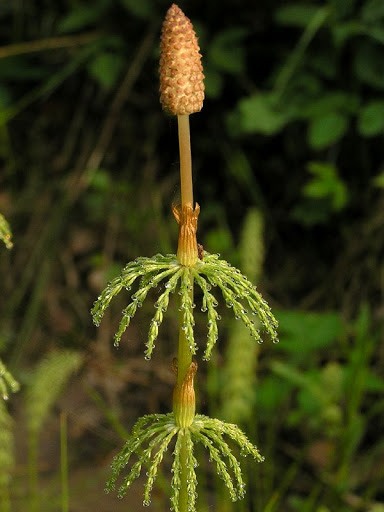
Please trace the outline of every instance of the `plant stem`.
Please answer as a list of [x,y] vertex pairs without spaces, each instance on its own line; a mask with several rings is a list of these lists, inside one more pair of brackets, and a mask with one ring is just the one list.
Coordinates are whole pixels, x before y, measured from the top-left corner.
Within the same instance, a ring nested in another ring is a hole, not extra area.
[[187,470],[188,470],[187,466],[188,450],[185,433],[182,438],[182,441],[180,455],[181,467],[180,482],[179,505],[179,512],[188,512],[188,487],[187,483],[188,483],[187,477],[188,473]]
[[[177,382],[177,386],[180,386],[186,377],[189,368],[192,361],[192,354],[190,350],[188,342],[186,338],[185,333],[181,327],[182,323],[182,315],[180,315],[179,339],[178,350],[178,361]],[[187,465],[188,455],[188,449],[185,435],[183,435],[180,454],[180,462],[181,466],[180,479],[179,504],[179,512],[188,512],[188,469]]]
[[178,346],[178,359],[177,363],[178,367],[177,378],[177,384],[180,385],[184,380],[191,363],[192,363],[192,354],[188,342],[186,338],[185,333],[181,327],[182,319],[181,314],[180,317],[179,339]]
[[[179,148],[180,162],[180,175],[181,197],[181,206],[190,205],[193,209],[193,193],[192,170],[192,162],[191,153],[190,134],[189,115],[177,115],[178,123]],[[177,381],[179,385],[184,379],[192,361],[192,356],[189,345],[182,327],[182,315],[180,315],[179,326],[178,361],[178,370]],[[193,295],[193,288],[190,293]]]
[[[192,166],[190,136],[189,115],[178,115],[179,155],[180,153],[180,174],[181,196],[181,207],[189,205],[193,208],[193,195]],[[182,315],[180,315],[179,328],[177,385],[180,386],[187,374],[189,368],[192,362],[192,354],[184,331],[182,328]],[[188,449],[185,436],[183,436],[180,457],[181,466],[179,504],[179,512],[188,512],[188,469],[187,465],[188,455]],[[190,293],[193,295],[193,288]]]
[[189,115],[177,115],[178,123],[179,148],[180,158],[180,170],[181,192],[181,206],[190,205],[193,209],[193,194],[192,171],[191,146],[190,143],[190,134]]

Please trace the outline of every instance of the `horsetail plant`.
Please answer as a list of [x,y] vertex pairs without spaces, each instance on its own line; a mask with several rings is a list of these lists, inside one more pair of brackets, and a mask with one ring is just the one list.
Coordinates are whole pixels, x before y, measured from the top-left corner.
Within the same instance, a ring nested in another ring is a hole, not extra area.
[[[16,381],[0,358],[0,512],[9,512],[11,508],[9,492],[9,486],[11,479],[11,472],[14,462],[13,442],[14,438],[13,431],[13,421],[4,402],[9,399],[9,392],[14,393],[18,391],[20,387],[19,383]],[[13,245],[12,240],[12,235],[10,227],[4,216],[0,212],[0,237],[7,249],[11,249]]]
[[144,505],[149,505],[153,486],[161,463],[170,445],[173,449],[171,504],[175,512],[196,512],[197,487],[195,445],[200,443],[206,450],[234,501],[243,497],[245,490],[240,464],[232,449],[237,444],[241,455],[252,455],[258,462],[263,460],[258,450],[236,425],[195,413],[194,379],[198,364],[192,359],[198,348],[195,338],[195,315],[194,288],[199,287],[202,293],[201,311],[207,315],[207,339],[202,359],[209,360],[218,336],[218,289],[224,302],[243,323],[258,342],[263,341],[252,317],[257,317],[259,324],[269,335],[273,341],[277,340],[277,323],[269,307],[248,279],[237,269],[216,255],[205,252],[197,242],[196,234],[200,207],[193,199],[191,150],[190,143],[189,115],[202,110],[204,95],[203,69],[196,36],[192,24],[177,5],[173,4],[168,10],[162,27],[160,67],[160,102],[167,113],[177,116],[180,160],[181,205],[173,205],[172,210],[179,227],[177,254],[156,255],[151,258],[140,257],[126,266],[120,275],[109,283],[94,304],[92,313],[95,324],[99,325],[110,302],[123,289],[130,290],[137,285],[128,305],[124,310],[115,337],[116,346],[139,308],[153,289],[161,289],[155,304],[155,313],[150,323],[145,349],[145,359],[150,359],[172,295],[176,295],[179,305],[178,355],[173,364],[176,380],[173,396],[173,413],[146,415],[137,421],[125,445],[112,464],[112,476],[105,487],[108,492],[116,489],[121,498],[145,467],[147,478],[144,488]]

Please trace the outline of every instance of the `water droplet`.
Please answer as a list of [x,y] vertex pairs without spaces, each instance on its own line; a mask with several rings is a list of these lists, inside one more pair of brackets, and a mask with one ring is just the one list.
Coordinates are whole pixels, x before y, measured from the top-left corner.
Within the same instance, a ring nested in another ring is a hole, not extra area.
[[131,290],[131,286],[125,286],[125,290],[130,291]]
[[228,308],[232,308],[233,307],[233,303],[231,302],[227,302],[226,304]]
[[143,502],[143,506],[147,507],[150,506],[151,502],[151,500],[144,500]]
[[207,307],[201,307],[201,311],[204,312],[208,311],[207,310]]
[[117,340],[115,340],[113,345],[114,345],[115,348],[119,348],[119,341]]
[[144,357],[146,361],[148,361],[152,358],[151,357],[150,355],[145,355],[145,357]]
[[242,309],[242,314],[246,314],[249,312],[245,309]]
[[7,401],[9,398],[8,394],[3,393],[2,397],[3,399],[3,400]]
[[240,316],[236,315],[235,314],[235,319],[238,320],[240,319]]
[[166,289],[169,289],[171,286],[170,282],[166,282],[168,283],[164,283],[166,284],[164,285]]
[[221,316],[219,315],[217,315],[216,318],[217,320],[221,320]]

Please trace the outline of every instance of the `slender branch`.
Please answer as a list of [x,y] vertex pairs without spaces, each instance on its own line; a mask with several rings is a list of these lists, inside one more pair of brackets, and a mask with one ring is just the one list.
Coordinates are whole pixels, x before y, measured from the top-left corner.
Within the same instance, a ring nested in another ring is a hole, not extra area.
[[94,40],[101,35],[99,32],[94,31],[92,32],[76,35],[56,37],[30,41],[25,41],[11,44],[0,47],[0,59],[18,55],[50,50],[54,50],[62,48],[66,48],[86,44]]

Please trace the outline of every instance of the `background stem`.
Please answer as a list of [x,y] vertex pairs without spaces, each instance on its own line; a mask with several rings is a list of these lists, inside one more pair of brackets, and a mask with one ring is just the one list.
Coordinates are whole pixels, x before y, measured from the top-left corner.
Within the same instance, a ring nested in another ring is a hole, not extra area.
[[69,512],[69,493],[68,470],[68,450],[67,441],[68,443],[67,434],[67,416],[63,411],[60,415],[60,453],[61,487],[61,512]]

